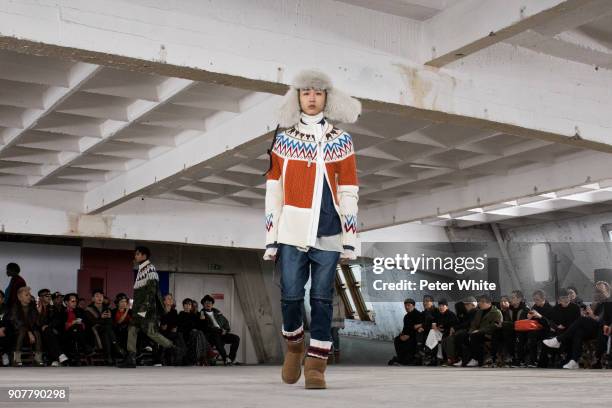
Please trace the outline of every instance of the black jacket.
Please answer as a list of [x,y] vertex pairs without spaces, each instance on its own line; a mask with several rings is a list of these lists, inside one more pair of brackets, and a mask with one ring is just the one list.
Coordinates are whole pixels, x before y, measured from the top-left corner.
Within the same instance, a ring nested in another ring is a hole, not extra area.
[[552,314],[550,321],[550,325],[553,330],[557,330],[557,326],[562,325],[566,328],[565,329],[569,328],[573,322],[577,320],[580,316],[580,308],[577,304],[573,303],[569,303],[567,307],[563,307],[559,304],[557,304],[553,307]]
[[444,337],[449,336],[451,328],[454,328],[458,323],[457,317],[454,312],[448,310],[444,314],[438,311],[434,316],[434,320],[433,322],[437,324],[438,328],[443,334]]
[[199,328],[199,318],[197,314],[181,311],[177,317],[177,324],[179,333],[187,334],[193,330]]
[[478,310],[479,309],[475,308],[470,311],[466,311],[459,320],[457,324],[455,325],[455,329],[456,331],[461,330],[468,330],[470,327],[472,322],[478,311]]
[[24,306],[18,301],[10,310],[10,320],[13,326],[13,329],[17,332],[22,329],[25,329],[29,331],[35,331],[39,330],[39,314],[34,302],[30,302],[28,305]]
[[178,326],[178,314],[175,308],[174,307],[168,312],[167,312],[161,316],[160,321],[160,326],[167,326],[162,330],[170,332],[177,328]]
[[[518,320],[521,320],[528,319],[527,314],[529,310],[528,306],[523,302],[521,302],[518,307],[513,307],[511,304],[508,311],[508,315],[509,321],[514,322]],[[506,316],[504,313],[504,321],[506,321]]]
[[422,324],[423,320],[422,312],[421,312],[416,309],[415,308],[412,312],[408,313],[404,316],[403,323],[403,328],[401,334],[404,335],[411,335],[415,333],[414,325],[418,324]]

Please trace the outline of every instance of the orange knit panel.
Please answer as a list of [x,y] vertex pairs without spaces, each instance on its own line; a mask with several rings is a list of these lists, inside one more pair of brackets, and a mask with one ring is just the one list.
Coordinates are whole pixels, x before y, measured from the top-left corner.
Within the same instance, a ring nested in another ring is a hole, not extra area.
[[316,166],[313,162],[309,168],[306,161],[294,160],[288,160],[286,168],[284,184],[285,205],[289,205],[302,208],[311,208],[313,196],[316,174]]
[[336,163],[336,167],[338,175],[338,185],[358,185],[355,154],[351,154],[350,156]]
[[279,156],[274,152],[271,152],[271,154],[272,166],[270,170],[267,174],[267,180],[279,180],[281,176],[282,172],[283,164],[284,159]]

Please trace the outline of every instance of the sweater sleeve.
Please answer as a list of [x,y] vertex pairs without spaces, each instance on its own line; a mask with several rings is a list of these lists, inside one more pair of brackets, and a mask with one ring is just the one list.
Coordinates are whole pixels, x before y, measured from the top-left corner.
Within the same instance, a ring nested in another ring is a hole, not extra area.
[[338,185],[337,189],[340,213],[342,225],[342,244],[345,249],[355,249],[356,241],[358,204],[358,194],[359,190],[357,176],[356,160],[351,135],[345,134],[350,145],[351,153],[337,164],[337,169]]
[[282,177],[283,159],[273,151],[270,153],[272,164],[271,168],[267,175],[265,203],[265,217],[266,239],[265,243],[267,247],[276,246],[278,231],[278,222],[280,218],[284,198]]

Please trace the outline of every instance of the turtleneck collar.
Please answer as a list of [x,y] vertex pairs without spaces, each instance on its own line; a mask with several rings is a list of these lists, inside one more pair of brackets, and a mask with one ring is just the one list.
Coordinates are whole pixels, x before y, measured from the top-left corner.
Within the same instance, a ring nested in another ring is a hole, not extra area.
[[320,114],[314,115],[309,115],[303,112],[302,112],[300,116],[300,122],[306,125],[323,124],[324,122],[324,116],[323,112],[318,113]]

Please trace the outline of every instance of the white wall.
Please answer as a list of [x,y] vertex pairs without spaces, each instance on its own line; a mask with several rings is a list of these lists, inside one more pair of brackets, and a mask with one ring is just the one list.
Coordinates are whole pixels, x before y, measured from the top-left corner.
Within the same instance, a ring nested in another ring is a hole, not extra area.
[[81,248],[77,246],[66,246],[22,243],[0,242],[0,267],[2,271],[0,278],[0,288],[5,289],[9,280],[5,273],[5,267],[8,262],[17,262],[21,268],[21,275],[32,289],[34,296],[39,289],[47,288],[53,291],[58,290],[63,293],[76,291],[77,285],[77,274],[81,264]]

